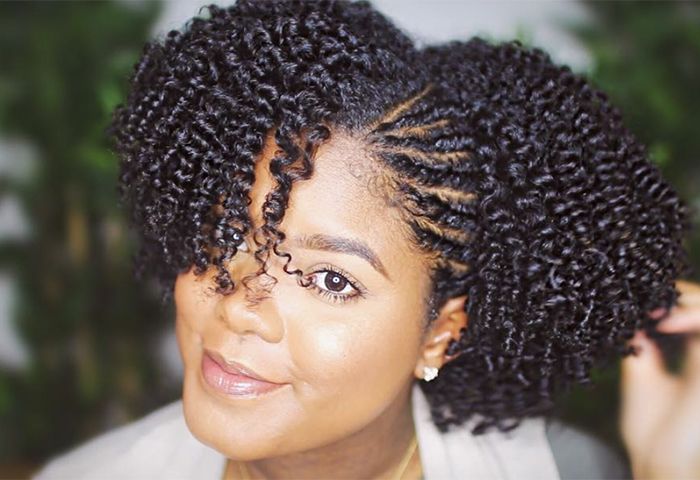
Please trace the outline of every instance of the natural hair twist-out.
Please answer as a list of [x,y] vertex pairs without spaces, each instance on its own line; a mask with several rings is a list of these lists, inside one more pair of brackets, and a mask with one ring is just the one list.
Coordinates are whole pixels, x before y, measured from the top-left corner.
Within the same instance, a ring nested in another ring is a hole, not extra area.
[[690,226],[688,208],[648,160],[643,146],[623,127],[619,113],[600,92],[565,67],[555,66],[544,52],[512,42],[494,45],[478,38],[417,49],[411,40],[365,1],[321,0],[263,1],[241,0],[226,9],[212,5],[180,31],[171,31],[163,41],[149,42],[131,77],[129,96],[115,111],[110,129],[120,161],[119,193],[137,233],[140,249],[134,265],[139,278],[148,273],[161,282],[164,303],[171,299],[175,277],[194,265],[198,275],[215,265],[217,293],[228,295],[235,286],[225,265],[252,227],[248,209],[256,161],[271,130],[279,147],[269,167],[276,184],[261,207],[264,223],[254,235],[261,276],[271,253],[286,258],[284,270],[303,279],[300,270],[288,270],[292,255],[279,249],[285,235],[279,229],[294,183],[311,177],[315,150],[338,130],[346,130],[368,146],[389,197],[401,212],[416,250],[428,255],[433,289],[429,304],[434,308],[450,297],[467,294],[468,325],[447,352],[457,358],[446,364],[435,382],[420,382],[431,405],[433,419],[440,430],[475,418],[474,433],[514,428],[523,417],[548,412],[558,392],[573,384],[590,382],[590,369],[612,356],[630,353],[624,345],[636,329],[652,325],[645,312],[676,303],[675,279],[690,272],[682,241]]

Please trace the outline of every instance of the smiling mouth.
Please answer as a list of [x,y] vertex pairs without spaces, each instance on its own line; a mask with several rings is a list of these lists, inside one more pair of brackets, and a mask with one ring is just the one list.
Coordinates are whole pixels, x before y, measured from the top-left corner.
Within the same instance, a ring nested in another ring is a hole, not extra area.
[[279,389],[287,384],[267,382],[259,378],[254,378],[248,375],[242,370],[237,368],[235,364],[232,365],[225,363],[220,359],[205,350],[202,357],[201,371],[206,384],[217,392],[225,395],[229,397],[257,397]]

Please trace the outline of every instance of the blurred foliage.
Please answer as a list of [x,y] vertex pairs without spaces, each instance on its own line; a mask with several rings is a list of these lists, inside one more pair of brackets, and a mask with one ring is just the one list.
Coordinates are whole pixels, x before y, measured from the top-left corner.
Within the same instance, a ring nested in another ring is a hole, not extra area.
[[[590,74],[595,82],[607,93],[615,105],[620,107],[626,124],[649,148],[650,157],[686,200],[696,208],[700,208],[700,135],[698,129],[700,120],[700,2],[587,2],[587,6],[594,16],[594,21],[572,29],[590,50],[594,62]],[[696,278],[700,273],[700,232],[696,229],[688,244]]]
[[[697,212],[700,204],[700,93],[700,3],[664,2],[606,2],[590,1],[585,2],[593,21],[569,26],[570,31],[582,41],[592,56],[592,65],[587,74],[597,86],[607,93],[612,103],[620,108],[625,123],[636,136],[647,145],[650,158],[660,169],[681,195]],[[599,368],[592,373],[592,389],[578,387],[560,403],[560,415],[570,422],[603,438],[625,455],[617,424],[619,397],[619,368]],[[686,243],[695,272],[693,280],[700,280],[700,231],[696,228]],[[678,370],[673,360],[682,352],[669,352],[665,347],[682,344],[673,342],[662,345],[671,370]]]
[[29,239],[0,242],[0,267],[14,276],[19,284],[14,320],[29,349],[31,363],[26,371],[0,371],[0,464],[18,458],[34,464],[110,426],[138,416],[180,393],[162,387],[153,356],[155,335],[163,329],[168,313],[161,308],[156,294],[134,283],[131,270],[133,243],[118,204],[116,187],[117,165],[104,132],[112,110],[125,94],[127,80],[162,6],[153,2],[0,2],[0,130],[5,138],[18,138],[32,145],[38,154],[31,178],[20,181],[7,176],[1,182],[0,195],[18,196],[31,227]]

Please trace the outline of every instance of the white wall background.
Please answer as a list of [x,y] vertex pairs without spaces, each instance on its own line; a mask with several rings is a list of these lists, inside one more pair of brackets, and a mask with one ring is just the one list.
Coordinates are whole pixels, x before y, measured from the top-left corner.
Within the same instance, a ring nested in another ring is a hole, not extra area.
[[[437,42],[454,39],[465,39],[477,35],[503,40],[515,38],[521,30],[525,32],[534,45],[542,47],[550,53],[555,61],[568,64],[575,70],[584,71],[589,63],[589,57],[585,49],[561,27],[567,22],[584,22],[589,18],[584,6],[577,1],[526,0],[371,0],[372,4],[413,37],[419,44]],[[213,3],[221,6],[230,5],[233,1],[222,1],[170,0],[162,16],[155,26],[154,35],[166,34],[170,29],[179,29],[190,18],[196,15],[201,6]]]

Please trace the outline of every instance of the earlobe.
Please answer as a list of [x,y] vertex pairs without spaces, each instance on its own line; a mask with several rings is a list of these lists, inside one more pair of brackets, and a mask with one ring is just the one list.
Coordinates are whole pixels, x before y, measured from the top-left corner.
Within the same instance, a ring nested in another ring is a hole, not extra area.
[[457,357],[446,355],[447,348],[452,340],[459,340],[462,329],[466,327],[468,320],[464,307],[467,295],[449,299],[440,309],[437,317],[434,321],[423,345],[420,357],[414,373],[417,378],[425,379],[425,371],[434,372],[434,368],[440,368],[449,361]]

